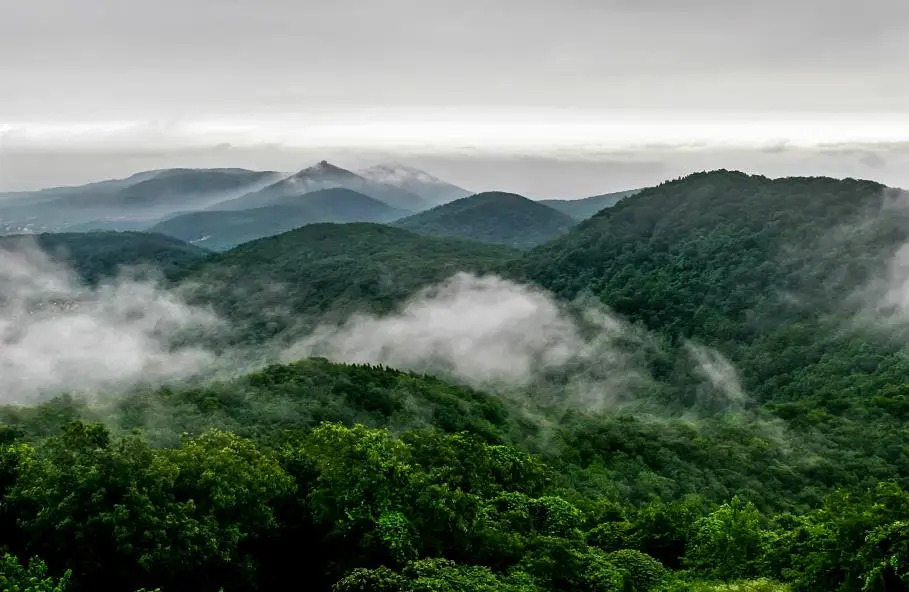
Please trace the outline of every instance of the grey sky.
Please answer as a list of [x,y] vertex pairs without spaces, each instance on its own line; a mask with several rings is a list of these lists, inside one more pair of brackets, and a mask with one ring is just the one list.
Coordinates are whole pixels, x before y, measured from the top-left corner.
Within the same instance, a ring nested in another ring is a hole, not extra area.
[[[479,162],[471,150],[514,163],[543,157],[556,164],[583,155],[584,167],[607,170],[626,160],[642,183],[656,173],[640,164],[659,161],[664,171],[698,163],[699,158],[651,147],[678,143],[678,136],[663,138],[656,132],[618,137],[606,127],[610,154],[590,156],[595,131],[577,139],[577,150],[567,150],[578,133],[554,131],[549,155],[544,132],[510,145],[496,135],[523,136],[498,124],[514,115],[518,127],[531,129],[539,122],[625,121],[631,111],[640,119],[719,122],[703,139],[706,164],[722,165],[723,121],[772,123],[775,144],[796,139],[799,157],[826,174],[853,173],[839,155],[833,159],[808,146],[820,129],[818,144],[861,144],[867,175],[909,185],[901,143],[909,140],[909,3],[902,0],[765,0],[759,3],[730,0],[332,0],[156,0],[0,0],[0,160],[0,189],[80,180],[75,177],[130,171],[139,161],[178,165],[180,160],[239,165],[280,168],[319,153],[365,154],[382,150],[392,159]],[[449,122],[455,131],[429,126],[422,147],[398,134],[403,122]],[[552,194],[552,179],[531,184],[513,167],[515,178],[502,184],[531,193]],[[615,188],[612,180],[565,183],[562,194]],[[763,155],[770,139],[760,134],[739,148]],[[459,182],[474,187],[485,178],[461,168]],[[885,135],[862,125],[873,116],[883,126],[896,122]],[[781,156],[746,161],[764,169],[769,161],[789,162]],[[789,122],[807,119],[814,125],[786,132]],[[373,130],[362,123],[388,123]],[[225,157],[224,143],[236,148]]]

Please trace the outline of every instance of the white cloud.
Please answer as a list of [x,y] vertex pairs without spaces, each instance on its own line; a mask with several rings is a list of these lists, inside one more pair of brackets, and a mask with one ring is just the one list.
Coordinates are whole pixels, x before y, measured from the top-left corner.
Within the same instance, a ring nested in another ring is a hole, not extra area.
[[355,363],[380,363],[399,368],[446,374],[473,385],[490,388],[526,387],[539,381],[547,374],[560,374],[566,379],[558,395],[566,402],[598,408],[624,394],[630,385],[646,380],[646,373],[632,363],[630,353],[619,345],[620,340],[636,341],[635,332],[604,310],[589,306],[580,317],[571,316],[547,294],[537,289],[493,276],[480,277],[460,272],[445,282],[418,293],[396,312],[385,316],[355,315],[339,326],[324,325],[286,351],[284,357],[289,360],[310,356],[323,356],[337,361]]
[[89,394],[126,388],[134,385],[186,377],[206,368],[214,358],[201,348],[173,346],[172,340],[184,331],[213,326],[217,321],[211,313],[188,306],[172,294],[151,283],[122,278],[90,288],[80,283],[69,269],[50,259],[35,247],[0,251],[0,403],[31,403],[43,397],[67,392]]

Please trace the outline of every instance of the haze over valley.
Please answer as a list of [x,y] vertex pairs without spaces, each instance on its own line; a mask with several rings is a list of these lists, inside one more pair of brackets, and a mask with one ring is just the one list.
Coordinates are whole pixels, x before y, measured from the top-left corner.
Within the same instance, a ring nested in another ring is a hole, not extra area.
[[324,592],[905,592],[909,587],[909,212],[908,4],[889,0],[739,3],[644,1],[500,2],[314,2],[37,0],[0,7],[0,574],[0,590],[15,592],[254,592],[300,588]]

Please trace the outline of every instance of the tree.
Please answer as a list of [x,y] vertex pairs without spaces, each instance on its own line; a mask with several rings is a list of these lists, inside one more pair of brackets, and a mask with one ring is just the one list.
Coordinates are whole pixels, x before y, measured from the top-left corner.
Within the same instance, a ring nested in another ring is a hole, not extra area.
[[35,557],[24,567],[15,556],[5,553],[0,558],[0,589],[4,592],[65,592],[72,573],[67,570],[59,579],[48,575],[46,563]]

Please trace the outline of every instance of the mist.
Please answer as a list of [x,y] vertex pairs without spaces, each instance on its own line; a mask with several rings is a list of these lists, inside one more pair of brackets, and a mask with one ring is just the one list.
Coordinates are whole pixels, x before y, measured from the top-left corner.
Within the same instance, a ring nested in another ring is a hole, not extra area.
[[541,290],[491,275],[481,277],[467,273],[458,273],[444,282],[420,291],[393,313],[383,317],[358,313],[339,325],[324,324],[286,350],[282,357],[287,360],[320,355],[338,362],[382,364],[398,368],[449,376],[463,383],[496,391],[529,387],[554,379],[559,383],[559,397],[586,407],[601,408],[630,389],[649,380],[646,371],[635,362],[633,352],[625,348],[639,341],[640,336],[625,323],[600,306],[584,305],[580,311],[570,311]]
[[14,248],[0,248],[0,403],[29,404],[62,393],[86,395],[119,392],[134,386],[186,378],[203,371],[213,363],[214,355],[198,347],[178,344],[192,331],[214,327],[219,320],[206,309],[191,307],[153,281],[133,279],[127,274],[91,287],[83,284],[67,266],[53,260],[33,244],[22,243]]
[[683,346],[695,364],[695,372],[704,382],[702,392],[715,400],[720,394],[720,402],[725,407],[740,405],[746,402],[747,398],[742,387],[738,371],[732,363],[716,349],[688,341]]

